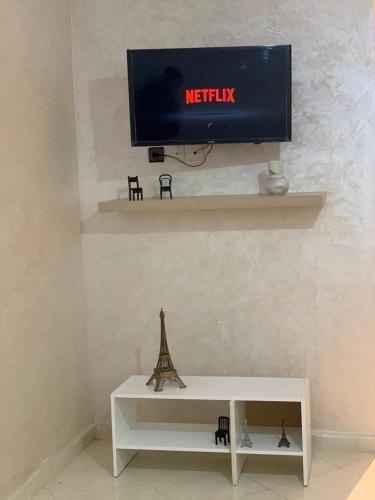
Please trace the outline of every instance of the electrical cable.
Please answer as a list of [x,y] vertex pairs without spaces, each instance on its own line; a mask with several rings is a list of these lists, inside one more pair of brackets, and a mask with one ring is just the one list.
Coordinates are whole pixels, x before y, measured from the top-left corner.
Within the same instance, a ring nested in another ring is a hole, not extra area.
[[213,148],[214,144],[212,144],[210,148],[206,154],[204,158],[199,164],[194,164],[196,165],[189,164],[179,158],[178,157],[166,154],[163,154],[164,157],[168,157],[174,159],[187,166],[193,168],[202,166],[206,161]]
[[194,153],[195,154],[201,151],[203,151],[209,147],[210,145],[208,144],[206,145],[205,145],[195,150]]

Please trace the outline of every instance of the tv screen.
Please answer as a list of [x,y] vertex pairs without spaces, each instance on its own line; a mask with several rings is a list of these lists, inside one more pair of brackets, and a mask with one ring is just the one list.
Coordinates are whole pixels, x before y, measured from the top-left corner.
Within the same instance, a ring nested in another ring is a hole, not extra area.
[[261,46],[210,48],[127,50],[131,132],[132,146],[173,145],[183,144],[284,142],[291,140],[291,45],[276,46]]

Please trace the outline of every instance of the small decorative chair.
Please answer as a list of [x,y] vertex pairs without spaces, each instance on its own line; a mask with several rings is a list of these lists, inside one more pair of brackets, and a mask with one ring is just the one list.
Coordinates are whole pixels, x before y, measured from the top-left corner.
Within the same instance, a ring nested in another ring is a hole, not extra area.
[[159,176],[160,190],[160,199],[163,199],[163,192],[169,192],[170,196],[170,199],[172,199],[172,191],[171,187],[172,183],[172,176],[168,174],[163,174]]
[[143,188],[139,186],[139,181],[137,176],[132,177],[128,176],[129,197],[129,201],[133,200],[134,201],[135,201],[135,197],[136,195],[138,201],[141,197],[141,200],[143,200]]
[[227,436],[228,438],[228,443],[230,443],[229,422],[229,418],[224,416],[220,416],[218,420],[218,429],[215,433],[215,443],[217,446],[218,442],[218,438],[221,443],[223,438],[225,447],[227,444]]

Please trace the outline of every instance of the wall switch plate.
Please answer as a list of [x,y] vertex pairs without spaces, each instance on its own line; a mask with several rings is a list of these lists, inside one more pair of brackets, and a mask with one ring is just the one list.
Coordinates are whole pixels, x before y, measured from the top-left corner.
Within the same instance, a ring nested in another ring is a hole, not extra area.
[[164,147],[150,147],[148,150],[148,158],[150,163],[160,162],[164,162]]

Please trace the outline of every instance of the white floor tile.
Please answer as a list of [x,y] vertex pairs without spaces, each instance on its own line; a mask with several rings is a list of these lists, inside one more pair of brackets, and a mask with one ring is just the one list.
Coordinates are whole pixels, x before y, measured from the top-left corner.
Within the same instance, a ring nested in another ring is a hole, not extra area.
[[360,463],[366,463],[370,464],[375,458],[375,453],[359,452],[342,451],[328,450],[316,450],[314,453],[314,457],[318,459],[326,462],[341,468],[348,467]]
[[[344,470],[348,472],[352,473],[358,476],[358,477],[362,477],[366,472],[372,464],[375,464],[375,459],[369,464],[367,461],[352,465],[343,469]],[[374,494],[374,499],[375,497],[375,492]]]
[[338,469],[338,467],[334,465],[327,462],[325,462],[316,458],[313,458],[312,462],[311,471],[311,477],[314,477],[334,471]]
[[375,496],[375,460],[369,468],[365,473],[359,480],[356,486],[349,496],[347,500],[373,500]]
[[247,460],[243,473],[247,473],[249,477],[263,486],[271,489],[275,487],[291,480],[302,485],[302,458],[298,457],[270,456],[250,456]]
[[272,491],[268,490],[265,491],[254,495],[251,495],[243,498],[243,500],[284,500],[284,498]]
[[302,461],[300,457],[276,457],[254,456],[248,457],[238,487],[231,486],[231,475],[230,458],[226,455],[147,452],[140,452],[117,479],[112,477],[112,456],[111,443],[106,441],[94,441],[36,496],[33,500],[301,500],[345,500],[375,457],[375,454],[319,450],[314,453],[310,486],[306,488],[302,485]]
[[292,482],[285,482],[281,485],[277,486],[273,490],[288,500],[345,500],[355,486],[358,481],[358,478],[352,474],[343,470],[336,470],[311,479],[309,486],[307,488]]

